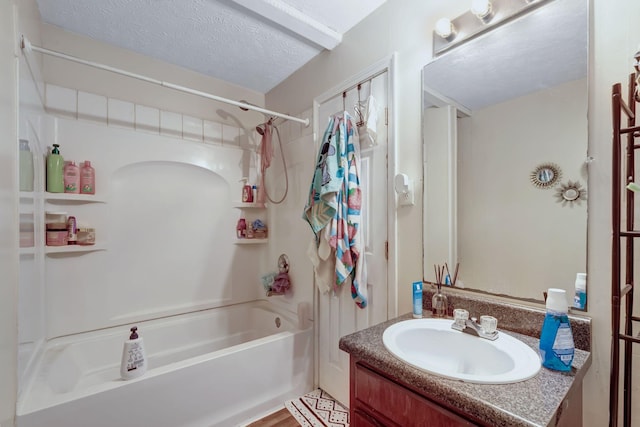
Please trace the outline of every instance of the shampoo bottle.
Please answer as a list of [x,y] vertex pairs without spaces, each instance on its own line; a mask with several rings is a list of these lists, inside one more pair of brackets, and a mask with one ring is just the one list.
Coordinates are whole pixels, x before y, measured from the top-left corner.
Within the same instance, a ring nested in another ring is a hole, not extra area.
[[34,188],[34,180],[33,159],[28,140],[20,139],[19,152],[19,187],[20,191],[32,192]]
[[240,181],[244,183],[243,185],[242,192],[242,202],[247,203],[251,203],[254,201],[253,196],[252,188],[248,183],[248,178],[244,177]]
[[53,144],[52,152],[47,156],[46,179],[46,191],[53,193],[64,193],[64,181],[63,176],[64,160],[60,153],[58,144]]
[[567,372],[571,370],[571,366],[574,356],[574,343],[570,323],[567,314],[568,307],[565,290],[561,289],[549,288],[547,294],[546,306],[547,312],[543,324],[540,338],[539,349],[542,361],[542,365],[552,370],[563,371]]
[[72,161],[67,163],[64,167],[64,179],[63,177],[64,184],[64,193],[73,193],[77,194],[80,193],[80,174],[79,167]]
[[95,194],[95,170],[91,165],[90,161],[85,160],[85,161],[80,171],[80,193],[85,194]]
[[142,338],[137,335],[137,327],[134,326],[130,329],[131,333],[129,339],[124,342],[120,373],[123,380],[128,380],[133,379],[143,375],[146,371],[146,357]]
[[413,292],[413,318],[422,318],[422,311],[423,307],[422,300],[423,293],[422,292],[422,285],[423,285],[422,281],[417,281],[412,284]]

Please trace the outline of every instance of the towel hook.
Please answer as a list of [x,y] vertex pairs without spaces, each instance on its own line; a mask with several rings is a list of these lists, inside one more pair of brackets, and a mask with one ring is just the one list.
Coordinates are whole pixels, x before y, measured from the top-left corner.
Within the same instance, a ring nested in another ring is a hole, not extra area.
[[355,110],[358,116],[358,120],[356,124],[359,128],[360,127],[364,125],[363,115],[362,113],[361,100],[360,96],[361,94],[361,83],[358,83],[357,88],[358,102],[356,107]]

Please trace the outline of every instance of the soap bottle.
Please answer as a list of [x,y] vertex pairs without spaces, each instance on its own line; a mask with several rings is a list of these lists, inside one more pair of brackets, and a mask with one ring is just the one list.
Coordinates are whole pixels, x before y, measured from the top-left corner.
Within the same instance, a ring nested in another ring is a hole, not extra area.
[[63,177],[64,159],[60,153],[58,144],[53,144],[52,152],[47,156],[46,177],[46,191],[53,193],[64,193],[64,181]]
[[571,328],[567,313],[568,307],[565,290],[561,289],[550,288],[547,292],[546,309],[547,311],[544,320],[540,337],[539,348],[543,366],[553,370],[568,372],[571,370],[571,366],[574,356],[574,342]]
[[131,333],[129,339],[124,342],[122,358],[120,371],[122,379],[127,380],[136,378],[144,374],[147,366],[143,340],[137,333],[137,327],[134,326],[130,329]]
[[422,300],[423,294],[423,285],[422,281],[417,281],[412,283],[413,297],[413,318],[423,318],[422,312],[423,308]]
[[244,183],[243,185],[242,192],[242,202],[247,203],[252,203],[253,201],[253,195],[252,188],[248,183],[248,178],[244,177],[240,181]]
[[64,179],[63,177],[64,185],[64,192],[69,193],[80,194],[80,173],[79,168],[74,161],[70,161],[65,164],[64,169]]
[[80,171],[80,193],[85,194],[95,194],[95,170],[91,165],[91,161],[85,160],[82,167]]
[[577,273],[575,283],[575,291],[573,307],[577,309],[582,309],[583,311],[586,307],[586,300],[587,296],[586,291],[586,285],[587,273]]
[[237,234],[237,238],[246,238],[246,231],[247,227],[245,218],[240,218],[237,223],[236,230]]
[[20,139],[19,152],[19,190],[22,191],[32,192],[34,188],[34,178],[33,159],[28,140]]

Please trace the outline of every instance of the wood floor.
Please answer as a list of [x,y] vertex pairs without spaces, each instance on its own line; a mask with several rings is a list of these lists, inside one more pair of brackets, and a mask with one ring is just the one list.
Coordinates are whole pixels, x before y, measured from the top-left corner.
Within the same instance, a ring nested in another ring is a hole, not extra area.
[[299,427],[300,425],[290,413],[286,408],[280,410],[263,418],[248,425],[247,427]]

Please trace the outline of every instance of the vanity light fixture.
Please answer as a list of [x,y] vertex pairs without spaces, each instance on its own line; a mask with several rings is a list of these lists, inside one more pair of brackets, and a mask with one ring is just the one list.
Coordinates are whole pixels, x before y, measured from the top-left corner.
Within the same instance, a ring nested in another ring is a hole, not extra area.
[[434,56],[438,56],[453,47],[474,38],[483,33],[536,9],[553,0],[471,0],[471,7],[469,11],[453,19],[443,18],[437,21],[434,28],[433,45]]
[[451,41],[455,38],[456,32],[455,26],[453,24],[450,19],[446,18],[441,18],[436,22],[435,29],[436,34],[447,41]]
[[471,11],[478,19],[484,23],[490,22],[494,15],[493,8],[492,4],[490,0],[472,0]]

